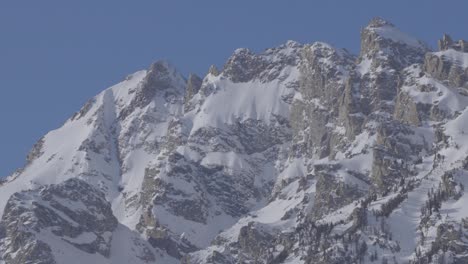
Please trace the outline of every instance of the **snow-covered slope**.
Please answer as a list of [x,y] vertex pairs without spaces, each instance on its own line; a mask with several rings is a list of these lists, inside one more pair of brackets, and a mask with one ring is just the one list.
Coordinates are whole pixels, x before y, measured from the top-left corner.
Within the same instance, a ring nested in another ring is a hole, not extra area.
[[0,249],[2,263],[373,263],[464,263],[468,261],[466,197],[464,187],[467,183],[468,129],[468,62],[464,41],[455,43],[445,35],[439,52],[431,52],[425,44],[402,32],[389,22],[376,17],[361,31],[361,50],[358,56],[320,42],[304,45],[291,41],[257,55],[245,48],[236,50],[220,71],[213,66],[204,78],[191,74],[186,80],[172,65],[162,61],[152,64],[149,69],[137,72],[93,98],[60,128],[48,133],[31,149],[26,165],[0,184]]

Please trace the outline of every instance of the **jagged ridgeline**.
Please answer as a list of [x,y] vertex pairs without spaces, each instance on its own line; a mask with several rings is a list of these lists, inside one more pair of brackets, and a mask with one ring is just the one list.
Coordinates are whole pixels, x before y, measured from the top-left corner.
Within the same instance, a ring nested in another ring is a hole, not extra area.
[[266,264],[295,263],[468,263],[468,197],[464,191],[468,181],[468,49],[465,40],[455,41],[445,34],[436,52],[383,19],[375,18],[361,32],[361,48],[358,56],[324,43],[304,45],[291,41],[257,55],[246,49],[237,49],[220,71],[214,65],[203,79],[193,74],[186,78],[167,62],[157,61],[147,70],[137,72],[93,98],[61,127],[48,133],[33,148],[24,167],[2,182],[0,188],[0,241],[1,263],[111,263],[224,264],[245,263]]

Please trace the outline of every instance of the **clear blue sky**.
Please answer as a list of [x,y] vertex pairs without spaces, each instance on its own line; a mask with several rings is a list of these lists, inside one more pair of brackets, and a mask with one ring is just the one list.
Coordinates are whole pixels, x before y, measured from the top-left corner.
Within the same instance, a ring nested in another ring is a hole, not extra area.
[[39,138],[50,130],[58,127],[91,97],[107,87],[121,80],[128,74],[144,68],[157,59],[168,59],[185,74],[193,72],[203,75],[212,63],[221,67],[233,50],[239,47],[248,47],[257,52],[280,44],[290,39],[305,43],[324,41],[338,47],[346,48],[356,53],[359,49],[359,32],[373,16],[381,16],[391,21],[401,29],[427,42],[430,46],[435,47],[436,40],[446,31],[456,39],[463,38],[468,39],[468,1],[398,0],[314,1],[277,0],[195,1],[188,0],[146,1],[91,1],[87,0],[73,1],[53,0],[19,1],[0,1],[0,176],[6,176],[24,163],[26,153]]

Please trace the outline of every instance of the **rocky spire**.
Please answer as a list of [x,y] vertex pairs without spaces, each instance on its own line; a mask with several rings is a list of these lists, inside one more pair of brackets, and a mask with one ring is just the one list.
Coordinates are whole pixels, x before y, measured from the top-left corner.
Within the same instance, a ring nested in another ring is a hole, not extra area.
[[198,75],[191,73],[188,78],[187,83],[187,88],[185,93],[184,102],[187,103],[194,95],[198,93],[199,89],[200,89],[202,84],[202,80]]
[[219,75],[219,71],[215,65],[211,65],[208,72],[209,72],[209,74],[216,76],[217,76]]
[[468,52],[468,42],[462,39],[455,42],[452,39],[448,34],[444,34],[442,38],[438,42],[438,47],[440,51],[451,49],[463,52]]
[[452,39],[448,34],[444,34],[442,38],[438,42],[438,47],[441,51],[449,49],[453,44],[453,40]]

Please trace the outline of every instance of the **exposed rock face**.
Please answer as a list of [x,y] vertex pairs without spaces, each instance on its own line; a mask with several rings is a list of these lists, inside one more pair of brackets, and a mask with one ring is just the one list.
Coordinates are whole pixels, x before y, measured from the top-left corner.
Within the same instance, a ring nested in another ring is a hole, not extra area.
[[158,61],[151,65],[146,75],[135,92],[135,95],[128,107],[124,108],[120,113],[119,118],[124,119],[137,108],[143,108],[149,105],[157,95],[163,97],[166,102],[173,103],[179,99],[180,95],[183,91],[185,85],[185,81],[181,75],[170,65],[164,61]]
[[255,54],[248,49],[244,48],[237,49],[225,64],[222,72],[224,76],[235,82],[248,82],[256,79],[262,82],[270,82],[280,77],[281,71],[286,67],[296,65],[298,61],[298,54],[302,46],[298,43],[291,41],[277,48],[269,49],[265,51],[265,53],[259,56]]
[[43,148],[44,140],[42,137],[33,147],[27,156],[27,164],[33,163],[32,162],[43,154]]
[[[331,154],[336,150],[337,138],[342,136],[341,133],[333,129],[337,126],[342,126],[339,117],[339,99],[345,88],[345,81],[352,68],[354,57],[343,50],[338,50],[324,43],[316,43],[304,48],[301,68],[300,89],[302,100],[294,100],[291,117],[294,134],[294,143],[293,150],[298,155],[306,155],[309,157],[323,158]],[[346,113],[353,112],[353,104],[344,106]]]
[[267,257],[268,249],[271,245],[268,244],[272,241],[273,237],[269,233],[262,230],[261,227],[255,227],[252,222],[247,225],[241,228],[238,239],[239,246],[243,253],[249,256],[249,258],[253,258],[257,262],[262,260]]
[[376,64],[389,67],[398,68],[404,67],[415,63],[419,63],[424,55],[429,50],[422,42],[415,39],[398,30],[393,24],[380,18],[374,18],[367,27],[362,30],[361,35],[361,50],[360,52],[361,60],[367,58],[381,58],[372,62]]
[[223,73],[234,82],[247,82],[251,80],[265,69],[267,63],[260,57],[258,57],[248,49],[237,49],[234,54],[228,61],[224,67]]
[[[451,86],[468,88],[468,65],[467,65],[460,61],[451,59],[450,57],[459,55],[457,52],[453,50],[447,50],[446,52],[428,53],[426,56],[424,66],[424,70],[432,76],[437,79],[441,81],[447,81]],[[459,59],[464,60],[466,56],[465,53],[461,53],[460,56],[463,56]]]
[[[421,118],[419,115],[418,106],[407,92],[403,91],[400,91],[396,100],[395,113],[394,115],[396,119],[404,123],[416,126],[419,126],[421,123]],[[423,110],[422,112],[427,112]]]
[[48,186],[38,190],[17,193],[10,197],[6,206],[0,225],[3,234],[0,246],[4,253],[3,258],[8,263],[56,263],[51,246],[43,241],[45,237],[53,237],[56,243],[69,244],[77,250],[92,254],[99,254],[105,257],[109,257],[112,237],[112,233],[119,223],[113,215],[110,204],[106,201],[103,193],[81,180],[77,179],[70,179],[60,184]]
[[319,174],[316,185],[315,201],[313,211],[313,216],[318,219],[322,216],[326,214],[344,206],[351,203],[361,197],[364,196],[356,186],[352,186],[347,184],[343,182],[339,182],[333,178],[333,171],[319,171],[318,174]]
[[416,142],[412,141],[411,138],[414,134],[411,128],[397,122],[393,122],[389,123],[384,123],[377,129],[377,135],[376,146],[374,150],[372,173],[373,181],[379,190],[386,190],[389,186],[393,186],[399,182],[403,178],[407,178],[411,173],[410,168],[414,161],[425,147],[424,145],[420,145]]
[[463,210],[468,202],[465,192],[468,145],[468,102],[467,81],[468,55],[464,41],[455,42],[447,35],[439,42],[440,52],[431,52],[426,45],[397,29],[392,23],[376,17],[361,31],[361,54],[355,55],[321,42],[305,45],[292,41],[257,54],[245,49],[237,49],[219,72],[213,65],[204,79],[192,74],[186,80],[170,63],[159,61],[96,96],[60,128],[44,136],[31,151],[26,166],[0,184],[0,208],[3,213],[0,229],[1,260],[6,263],[166,263],[170,264],[245,263],[441,263],[466,263],[466,215]]
[[198,76],[194,74],[190,74],[187,81],[187,86],[184,99],[185,105],[185,111],[189,110],[189,102],[192,98],[194,95],[198,93],[201,87],[202,83],[202,79]]
[[420,251],[417,251],[417,259],[413,263],[417,264],[422,263],[438,263],[442,262],[455,263],[466,263],[468,260],[465,253],[468,249],[468,245],[465,241],[466,235],[466,221],[464,220],[460,223],[450,222],[441,224],[437,228],[436,238],[429,250],[424,252]]

